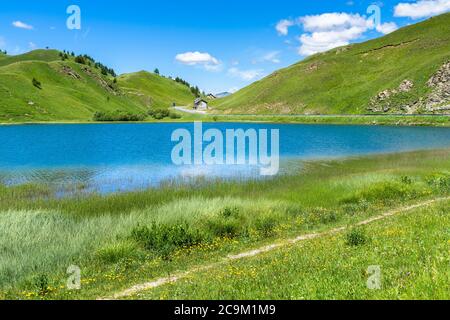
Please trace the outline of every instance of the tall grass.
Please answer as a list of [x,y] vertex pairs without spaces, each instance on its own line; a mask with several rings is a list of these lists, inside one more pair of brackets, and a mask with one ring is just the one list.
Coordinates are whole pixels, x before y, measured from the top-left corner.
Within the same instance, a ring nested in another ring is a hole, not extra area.
[[42,211],[7,211],[0,214],[0,245],[0,285],[9,287],[18,281],[28,280],[35,275],[58,272],[63,273],[72,264],[79,264],[92,254],[99,245],[116,241],[116,237],[124,231],[131,228],[135,223],[135,217],[130,215],[91,217],[84,219],[78,219],[54,212]]
[[[249,201],[229,198],[211,199],[194,198],[194,199],[176,201],[154,209],[136,211],[126,214],[100,215],[81,218],[50,211],[9,211],[1,213],[0,218],[0,285],[7,286],[16,282],[26,280],[29,275],[43,274],[56,272],[63,273],[71,264],[80,265],[98,254],[102,256],[114,255],[123,250],[124,241],[131,237],[139,244],[146,241],[143,249],[155,249],[154,253],[164,255],[169,253],[162,243],[173,241],[172,250],[196,242],[208,242],[216,237],[241,235],[250,228],[261,229],[261,221],[270,217],[278,223],[282,221],[278,212],[281,204],[264,201],[255,206]],[[186,237],[183,230],[189,230],[198,235],[198,240],[189,242],[178,242],[173,237]],[[127,246],[120,256],[125,257],[133,254],[134,246]],[[230,208],[239,212],[234,216],[225,216],[224,213]],[[158,237],[160,242],[153,246],[151,244],[151,237]],[[288,211],[284,210],[286,220]]]

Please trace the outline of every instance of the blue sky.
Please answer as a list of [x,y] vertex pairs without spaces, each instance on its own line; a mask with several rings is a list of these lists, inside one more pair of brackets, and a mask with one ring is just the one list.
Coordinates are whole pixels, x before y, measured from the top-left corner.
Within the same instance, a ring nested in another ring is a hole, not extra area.
[[[239,0],[146,1],[142,0],[115,1],[95,0],[57,0],[20,0],[14,1],[3,1],[0,5],[0,48],[5,49],[11,54],[19,54],[34,48],[50,47],[89,54],[98,60],[112,67],[119,73],[124,73],[159,68],[164,75],[179,76],[207,91],[215,93],[239,89],[278,69],[299,61],[308,55],[337,46],[381,36],[398,28],[450,10],[450,0],[387,0],[379,2],[356,0],[316,0],[312,1],[272,0],[249,1]],[[81,30],[69,30],[66,26],[66,21],[69,16],[66,12],[68,5],[78,5],[81,10]],[[367,8],[374,3],[380,8],[380,19],[371,21],[372,14],[367,14]]]

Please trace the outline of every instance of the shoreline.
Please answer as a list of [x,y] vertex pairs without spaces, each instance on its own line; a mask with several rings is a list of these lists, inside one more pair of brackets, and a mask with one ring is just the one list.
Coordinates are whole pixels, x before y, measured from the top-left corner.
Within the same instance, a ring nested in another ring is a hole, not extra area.
[[[116,189],[112,191],[101,191],[101,189],[84,182],[79,185],[89,186],[78,190],[79,184],[73,181],[59,185],[49,182],[24,181],[16,184],[0,183],[0,187],[9,188],[17,188],[23,186],[30,186],[43,188],[54,193],[49,199],[58,200],[81,198],[86,199],[93,198],[99,196],[103,198],[118,196],[130,196],[150,192],[155,192],[163,190],[176,190],[182,188],[191,189],[193,185],[199,183],[203,185],[214,186],[221,184],[227,184],[244,185],[250,183],[254,183],[257,185],[267,184],[282,179],[289,179],[301,175],[307,174],[308,170],[302,170],[308,167],[330,166],[330,164],[355,162],[383,161],[390,158],[394,159],[400,157],[418,157],[430,154],[440,155],[445,154],[450,154],[450,147],[440,147],[436,148],[395,151],[388,151],[358,154],[318,156],[304,158],[296,157],[285,157],[279,162],[291,165],[293,164],[297,165],[301,164],[304,168],[299,172],[289,171],[281,171],[274,176],[258,177],[254,176],[242,177],[237,176],[231,177],[193,177],[186,180],[179,176],[164,179],[153,185],[149,185],[120,190]],[[47,168],[48,171],[55,170],[61,171],[70,169],[71,167]],[[60,193],[56,198],[55,193]]]
[[136,122],[112,121],[101,122],[88,120],[81,120],[41,121],[19,122],[0,122],[0,127],[5,126],[40,125],[59,125],[102,124],[147,124],[170,123],[190,123],[196,121],[201,121],[207,123],[228,123],[232,122],[245,123],[299,124],[312,125],[356,125],[379,126],[400,126],[415,127],[419,126],[442,127],[450,127],[450,115],[228,115],[216,114],[197,115],[189,114],[182,119],[176,120],[171,119],[159,121],[155,120],[149,120]]

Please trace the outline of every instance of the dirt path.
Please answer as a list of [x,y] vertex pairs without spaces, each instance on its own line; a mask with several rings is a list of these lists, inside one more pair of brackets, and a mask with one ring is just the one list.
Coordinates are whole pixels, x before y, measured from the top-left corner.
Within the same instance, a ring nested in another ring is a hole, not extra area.
[[176,282],[194,273],[205,271],[209,270],[232,261],[248,258],[260,255],[264,253],[270,252],[283,247],[305,241],[335,234],[345,231],[353,227],[366,225],[403,213],[411,211],[415,209],[426,207],[436,203],[450,200],[450,197],[442,197],[444,198],[439,198],[392,210],[380,215],[365,220],[353,225],[335,228],[319,233],[306,234],[293,239],[279,241],[279,242],[250,251],[241,253],[236,255],[230,255],[219,262],[193,268],[188,271],[179,273],[169,277],[162,278],[149,282],[137,285],[107,298],[99,298],[99,300],[114,300],[129,297],[140,292],[148,290],[162,286],[166,284]]

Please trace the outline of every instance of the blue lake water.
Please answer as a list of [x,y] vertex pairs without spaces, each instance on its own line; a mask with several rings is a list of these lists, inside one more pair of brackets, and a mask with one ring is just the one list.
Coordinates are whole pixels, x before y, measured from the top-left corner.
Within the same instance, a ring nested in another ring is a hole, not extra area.
[[[183,128],[193,132],[194,124],[93,124],[91,125],[42,125],[8,126],[0,127],[0,182],[8,185],[32,182],[47,183],[59,185],[82,184],[88,189],[104,193],[129,190],[157,186],[162,182],[170,180],[179,180],[202,177],[211,178],[241,178],[259,177],[259,166],[242,165],[198,166],[177,166],[172,163],[171,154],[175,143],[170,140],[174,130]],[[281,172],[285,172],[294,160],[352,156],[450,147],[450,128],[414,127],[392,127],[272,124],[212,123],[203,125],[205,131],[211,128],[219,129],[223,132],[228,129],[279,129],[280,137]]]

